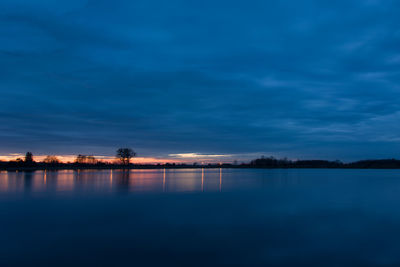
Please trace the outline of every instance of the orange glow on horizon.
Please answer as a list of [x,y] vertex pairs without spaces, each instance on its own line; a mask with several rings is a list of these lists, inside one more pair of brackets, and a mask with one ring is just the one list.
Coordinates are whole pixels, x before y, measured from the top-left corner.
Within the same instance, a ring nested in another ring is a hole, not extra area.
[[[184,163],[185,161],[181,159],[177,160],[178,159],[169,159],[150,157],[136,157],[131,159],[131,163],[136,164],[156,164],[161,163],[159,164],[172,163]],[[23,160],[26,156],[24,154],[15,153],[11,154],[5,155],[0,155],[0,161],[11,161],[16,160],[19,158]],[[75,155],[51,155],[56,157],[63,163],[70,163],[74,162],[77,156]],[[105,156],[98,156],[94,155],[95,159],[101,162],[112,163],[120,162],[115,157]],[[34,155],[33,157],[34,161],[38,162],[42,162],[48,155]]]
[[[131,163],[136,164],[168,164],[166,163],[174,164],[172,163],[181,164],[185,163],[188,164],[194,164],[194,163],[203,165],[211,163],[212,164],[220,164],[233,162],[242,156],[238,154],[235,156],[226,154],[226,155],[209,154],[189,153],[183,153],[179,154],[169,154],[162,157],[135,157],[131,159]],[[7,154],[0,155],[0,161],[14,161],[18,159],[24,160],[25,156],[25,153],[11,153]],[[77,154],[73,155],[69,154],[61,154],[57,155],[50,155],[56,157],[60,162],[65,163],[74,163],[77,157]],[[117,163],[120,161],[113,156],[99,155],[92,155],[98,162],[111,163]],[[34,161],[38,162],[42,162],[48,155],[38,155],[34,154],[33,157]]]

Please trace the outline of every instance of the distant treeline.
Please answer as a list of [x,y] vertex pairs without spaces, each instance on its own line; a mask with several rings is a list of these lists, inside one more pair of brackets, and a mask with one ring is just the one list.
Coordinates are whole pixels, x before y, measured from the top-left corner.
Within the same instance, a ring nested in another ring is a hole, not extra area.
[[334,161],[320,160],[297,160],[277,159],[272,157],[266,158],[263,157],[252,161],[248,164],[246,166],[258,168],[342,168],[365,169],[400,169],[400,160],[395,159],[367,160],[355,161],[357,162],[344,163],[338,160]]
[[344,163],[340,161],[312,160],[299,160],[277,159],[273,157],[255,159],[248,163],[227,163],[219,164],[215,163],[201,164],[195,163],[191,164],[179,163],[153,164],[132,164],[129,160],[131,157],[126,158],[119,156],[120,161],[113,163],[109,163],[97,160],[92,156],[78,155],[74,163],[62,163],[53,156],[50,156],[41,162],[36,162],[33,160],[32,153],[28,152],[24,159],[19,159],[12,161],[0,161],[0,170],[28,170],[51,169],[121,169],[126,168],[130,169],[135,168],[139,169],[160,168],[272,168],[337,168],[360,169],[400,169],[400,160],[393,159],[373,160],[365,160],[348,163]]

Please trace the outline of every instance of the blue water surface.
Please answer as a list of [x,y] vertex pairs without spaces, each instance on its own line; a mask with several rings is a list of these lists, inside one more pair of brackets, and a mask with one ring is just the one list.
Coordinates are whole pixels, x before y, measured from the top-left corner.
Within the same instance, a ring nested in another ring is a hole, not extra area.
[[20,172],[0,172],[0,266],[400,266],[400,170],[280,169],[162,169],[158,170],[78,170]]

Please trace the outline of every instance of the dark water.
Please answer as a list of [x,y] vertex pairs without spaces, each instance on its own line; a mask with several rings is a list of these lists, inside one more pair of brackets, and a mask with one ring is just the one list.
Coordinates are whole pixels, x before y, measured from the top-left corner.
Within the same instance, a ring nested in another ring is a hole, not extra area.
[[42,172],[0,172],[0,266],[214,266],[219,265],[254,266],[400,266],[400,170],[294,170],[199,169],[190,170],[74,171]]

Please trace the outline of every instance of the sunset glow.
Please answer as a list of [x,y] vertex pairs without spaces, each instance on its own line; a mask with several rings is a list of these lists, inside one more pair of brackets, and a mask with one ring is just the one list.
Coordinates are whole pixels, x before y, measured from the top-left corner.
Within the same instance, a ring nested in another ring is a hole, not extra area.
[[[205,156],[192,157],[189,155],[195,155],[195,153],[189,153],[188,157],[184,157],[185,154],[178,154],[181,156],[174,157],[166,158],[144,157],[135,157],[131,159],[131,163],[142,164],[154,164],[177,163],[192,163],[194,159],[201,160],[206,160],[215,157]],[[17,153],[11,153],[13,154],[1,155],[0,157],[0,161],[11,161],[19,159],[24,159],[25,154]],[[101,162],[113,163],[117,163],[120,161],[116,158],[111,156],[93,155],[97,160]],[[51,155],[58,158],[61,162],[66,163],[70,163],[76,160],[77,155]],[[34,160],[38,162],[42,162],[48,155],[34,155]]]
[[74,266],[144,266],[148,267],[189,266],[244,266],[336,266],[400,266],[399,242],[400,132],[400,0],[291,0],[217,0],[188,1],[182,0],[0,0],[0,215],[0,266]]

